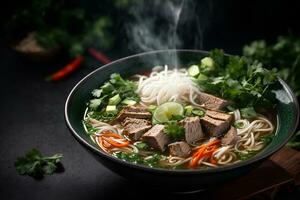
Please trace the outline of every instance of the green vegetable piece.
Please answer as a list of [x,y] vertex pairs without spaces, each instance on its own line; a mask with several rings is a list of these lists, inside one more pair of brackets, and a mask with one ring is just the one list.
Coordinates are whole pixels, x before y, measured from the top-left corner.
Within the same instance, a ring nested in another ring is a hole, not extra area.
[[235,122],[234,125],[234,127],[240,129],[244,128],[245,124],[242,122]]
[[206,71],[213,71],[215,68],[214,60],[213,59],[209,57],[206,57],[202,59],[201,62],[201,69],[205,70]]
[[188,74],[193,77],[197,76],[200,72],[198,65],[194,65],[190,66],[188,70]]
[[89,105],[90,109],[95,110],[101,105],[102,101],[101,99],[92,99],[91,101],[90,99]]
[[109,99],[109,103],[107,104],[112,105],[116,105],[120,103],[121,99],[119,94],[118,94],[114,96]]
[[17,172],[21,175],[28,175],[34,178],[43,178],[44,175],[50,175],[57,171],[58,170],[60,165],[60,161],[63,156],[62,154],[56,154],[50,157],[45,157],[36,149],[32,149],[26,153],[24,157],[19,157],[15,163],[15,165]]
[[117,112],[117,110],[116,105],[108,105],[106,108],[106,112]]
[[189,105],[190,106],[185,106],[185,115],[187,116],[191,116],[192,115],[193,107]]
[[201,109],[193,109],[192,112],[192,114],[202,117],[205,115],[205,111]]
[[129,99],[125,99],[120,103],[127,105],[135,105],[137,102],[133,100]]
[[208,77],[205,75],[201,73],[200,73],[197,79],[198,81],[203,82],[208,80]]
[[114,87],[110,82],[106,82],[101,88],[103,93],[107,94],[108,93],[112,93],[110,92],[114,91]]
[[253,107],[246,107],[248,108],[244,108],[240,109],[241,114],[243,118],[253,118],[257,116],[257,114]]
[[177,141],[183,139],[185,135],[185,131],[184,127],[180,126],[182,125],[179,125],[177,121],[173,120],[174,121],[170,121],[165,124],[165,132],[172,140]]
[[248,151],[247,153],[236,152],[237,155],[240,160],[246,160],[256,155],[259,151],[251,150],[252,151]]
[[143,142],[136,142],[135,145],[138,149],[146,150],[149,149],[149,145],[147,143]]
[[154,113],[155,109],[156,111],[157,106],[153,105],[149,105],[147,108],[148,111],[152,113]]

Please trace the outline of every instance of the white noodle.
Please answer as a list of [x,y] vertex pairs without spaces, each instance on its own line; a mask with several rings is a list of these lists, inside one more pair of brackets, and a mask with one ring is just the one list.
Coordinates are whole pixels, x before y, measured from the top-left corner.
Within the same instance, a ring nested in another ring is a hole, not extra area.
[[164,70],[159,72],[152,72],[148,78],[140,77],[138,83],[138,87],[137,92],[141,98],[141,103],[144,105],[148,105],[152,104],[161,105],[161,104],[169,101],[184,102],[188,101],[195,106],[202,106],[195,102],[196,94],[201,94],[201,89],[193,81],[188,75],[186,69],[174,70],[168,70],[168,66],[165,66]]

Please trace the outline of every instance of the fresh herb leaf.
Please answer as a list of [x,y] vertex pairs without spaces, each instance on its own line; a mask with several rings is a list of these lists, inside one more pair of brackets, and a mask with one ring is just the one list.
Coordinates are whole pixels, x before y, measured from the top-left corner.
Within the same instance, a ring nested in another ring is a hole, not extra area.
[[173,120],[170,121],[165,124],[165,133],[173,140],[179,140],[184,138],[185,131],[184,127],[180,126],[182,125],[179,125],[177,121]]
[[99,131],[99,129],[91,125],[88,121],[88,120],[82,122],[84,123],[84,124],[87,129],[87,133],[89,134],[93,134],[98,131]]
[[205,115],[205,111],[204,110],[195,108],[195,109],[192,110],[192,114],[196,115],[197,116],[203,117]]
[[[93,118],[104,121],[110,121],[114,119],[117,115],[120,110],[127,105],[119,103],[125,99],[134,101],[135,102],[139,102],[140,98],[136,92],[137,86],[134,82],[128,80],[124,80],[119,74],[112,74],[109,81],[108,81],[101,86],[100,89],[96,89],[92,91],[92,95],[98,98],[90,100],[89,105],[90,110],[94,112],[88,114],[93,116]],[[108,105],[116,105],[116,112],[107,112],[106,109]]]
[[101,89],[95,89],[92,91],[92,95],[95,97],[99,97],[98,98],[101,96],[102,90]]
[[35,178],[42,178],[45,174],[50,175],[54,173],[58,168],[60,161],[63,156],[62,154],[56,154],[50,157],[44,157],[37,149],[33,149],[29,151],[28,151],[24,157],[19,157],[15,163],[15,165],[17,172],[21,175],[27,175],[31,176]]
[[154,154],[150,157],[149,157],[143,161],[144,163],[144,165],[146,165],[150,167],[155,167],[159,164],[157,163],[164,157],[161,155],[156,153]]
[[[261,63],[254,61],[250,62],[243,57],[233,56],[225,56],[222,50],[217,49],[210,52],[210,57],[214,62],[214,70],[207,71],[203,70],[200,70],[200,74],[197,79],[199,86],[208,92],[226,99],[230,100],[234,103],[233,107],[253,107],[264,104],[266,105],[270,102],[266,96],[267,89],[276,81],[276,71],[263,68]],[[202,77],[205,76],[205,79]]]
[[253,107],[246,107],[248,108],[244,108],[240,109],[241,114],[243,118],[253,118],[257,116],[257,114],[254,109]]
[[[254,41],[250,44],[245,46],[243,50],[243,54],[248,60],[253,61],[257,60],[262,63],[266,68],[271,69],[272,67],[276,67],[278,71],[278,75],[292,88],[296,96],[300,97],[300,86],[299,82],[300,72],[300,37],[297,37],[290,35],[286,36],[280,36],[275,43],[271,44],[267,44],[265,40]],[[296,149],[300,149],[300,136],[295,136],[287,145]],[[268,82],[272,76],[263,79],[264,82]]]
[[143,142],[136,142],[135,145],[138,149],[145,150],[149,149],[149,145],[147,143]]
[[259,151],[251,150],[253,151],[247,151],[247,153],[235,152],[237,155],[238,159],[242,160],[246,160],[256,155]]
[[234,123],[234,127],[240,129],[244,128],[245,126],[246,125],[242,122],[235,121]]
[[146,159],[140,155],[135,153],[117,152],[113,153],[113,157],[114,156],[125,161],[137,164],[141,164],[146,165],[150,167],[158,167],[159,160],[160,161],[163,157],[163,156],[157,153],[154,154],[149,157],[146,158]]
[[96,110],[101,104],[102,100],[100,99],[91,99],[89,103],[89,108],[93,110]]

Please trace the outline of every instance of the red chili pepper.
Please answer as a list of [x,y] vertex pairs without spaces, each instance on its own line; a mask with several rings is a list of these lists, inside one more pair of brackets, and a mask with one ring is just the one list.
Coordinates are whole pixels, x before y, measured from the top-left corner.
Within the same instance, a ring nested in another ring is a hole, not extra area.
[[81,55],[78,56],[68,64],[64,67],[58,71],[46,78],[46,80],[51,81],[57,81],[62,79],[73,72],[74,71],[80,66],[84,59],[85,58]]
[[97,49],[91,48],[88,49],[88,50],[91,55],[96,59],[101,62],[101,63],[106,64],[111,62],[109,58],[101,52],[96,50]]

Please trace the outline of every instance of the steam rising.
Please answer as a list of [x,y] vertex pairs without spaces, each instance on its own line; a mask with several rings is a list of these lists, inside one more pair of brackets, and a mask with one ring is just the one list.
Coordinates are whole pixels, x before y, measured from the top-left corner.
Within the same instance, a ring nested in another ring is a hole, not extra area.
[[[212,7],[210,3],[212,1],[201,1],[200,10],[198,1],[196,5],[193,0],[156,0],[148,1],[144,0],[132,7],[130,11],[132,18],[125,28],[129,39],[129,49],[137,53],[142,52],[166,49],[178,49],[182,48],[193,49],[202,49],[203,37],[203,29],[206,25],[208,20],[208,14],[203,13],[209,13]],[[156,59],[162,64],[170,63],[170,57],[165,57],[161,56]],[[178,61],[177,55],[171,55],[173,60],[172,65],[177,67],[180,63]]]

